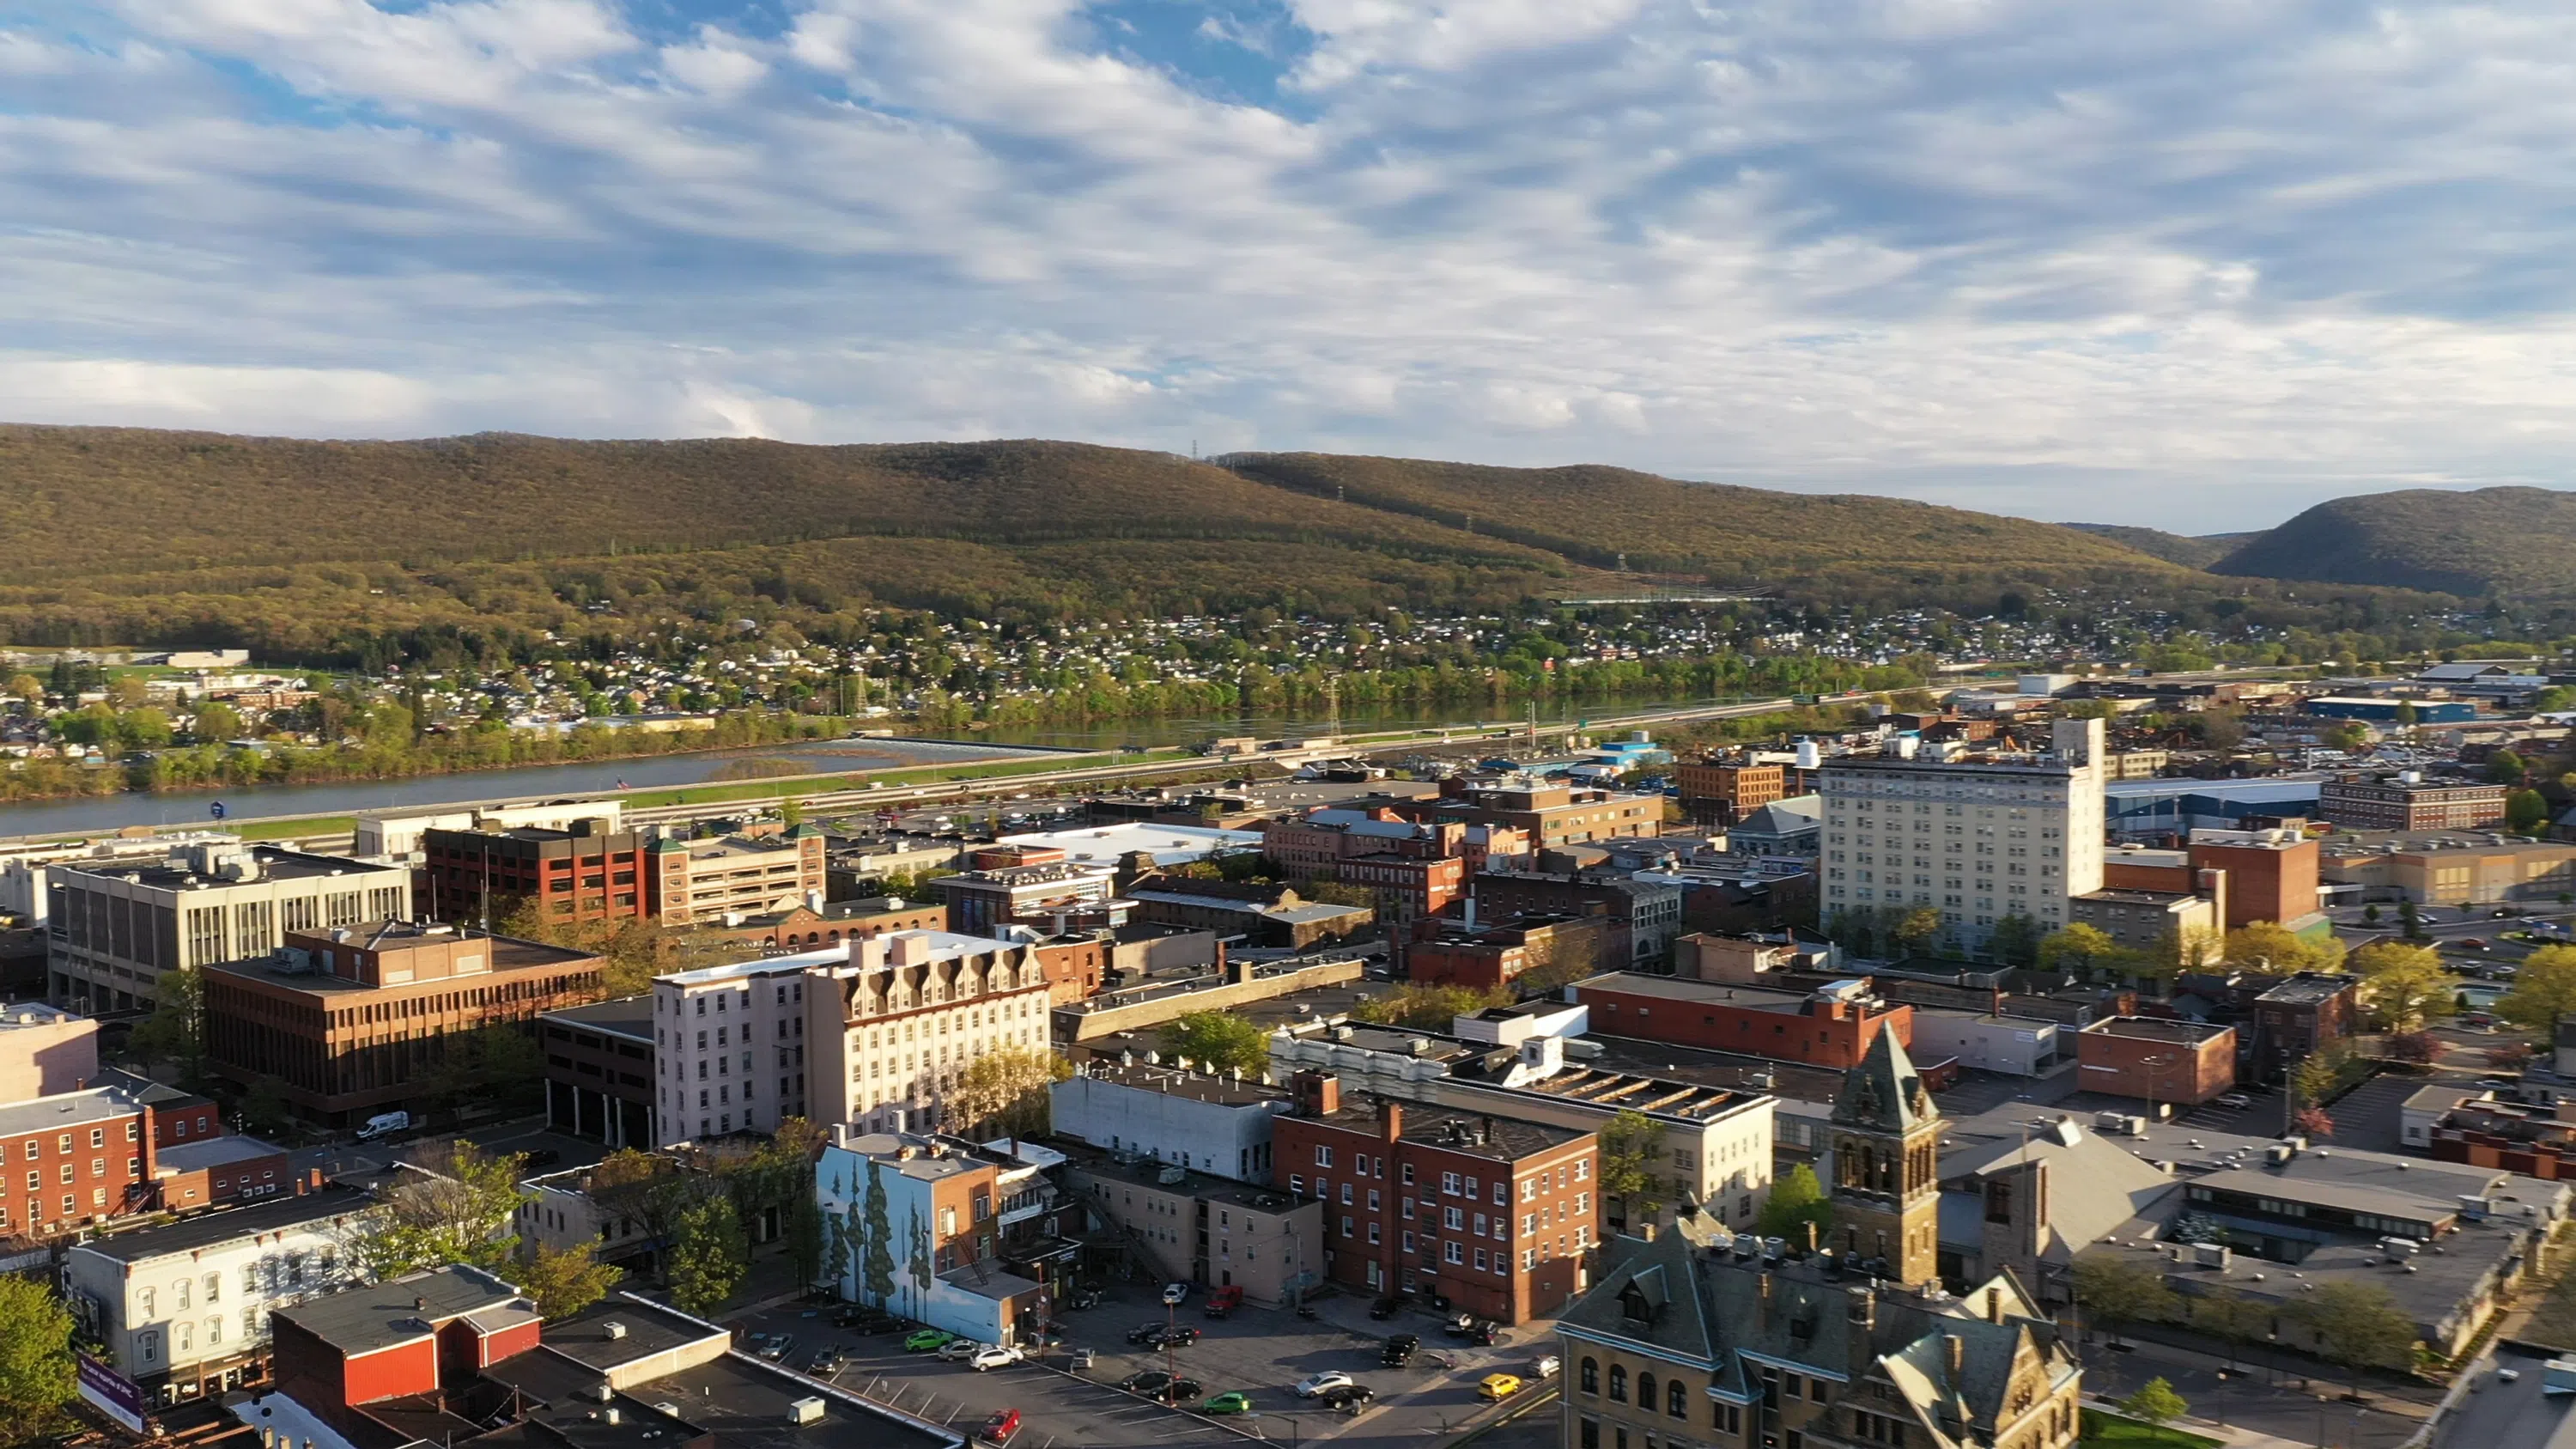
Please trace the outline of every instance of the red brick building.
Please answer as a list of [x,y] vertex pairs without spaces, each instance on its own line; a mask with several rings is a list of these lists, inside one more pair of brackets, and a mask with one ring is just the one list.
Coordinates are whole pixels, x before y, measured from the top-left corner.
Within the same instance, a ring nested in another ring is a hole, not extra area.
[[1586,1290],[1585,1252],[1599,1240],[1598,1145],[1595,1134],[1359,1096],[1343,1101],[1336,1077],[1303,1071],[1296,1076],[1297,1111],[1273,1120],[1273,1183],[1324,1204],[1324,1273],[1334,1281],[1378,1297],[1406,1293],[1446,1298],[1453,1308],[1512,1325],[1556,1313]]
[[1534,915],[1509,918],[1480,928],[1455,920],[1426,920],[1416,924],[1415,939],[1403,945],[1403,962],[1408,979],[1420,984],[1469,986],[1481,991],[1509,985],[1531,969],[1547,969],[1552,976],[1580,979],[1595,974],[1602,966],[1618,964],[1611,952],[1610,922],[1603,916]]
[[2122,1016],[2097,1023],[2076,1034],[2080,1090],[2181,1105],[2199,1105],[2234,1086],[2237,1037],[2232,1027],[2163,1019]]
[[423,862],[416,879],[416,897],[431,919],[465,922],[499,919],[520,900],[535,900],[548,921],[573,922],[641,917],[647,909],[646,852],[649,842],[638,832],[605,830],[601,821],[581,820],[568,829],[523,828],[495,831],[432,829],[422,833]]
[[1044,974],[1050,990],[1049,1005],[1062,1006],[1078,1003],[1098,994],[1108,970],[1112,939],[1106,936],[1070,935],[1037,942],[1032,951]]
[[1785,767],[1778,764],[1748,764],[1712,760],[1679,764],[1673,773],[1682,806],[1692,820],[1703,825],[1731,826],[1755,810],[1786,797]]
[[1335,868],[1339,882],[1376,892],[1378,919],[1398,930],[1419,919],[1439,915],[1463,895],[1470,865],[1464,857],[1417,858],[1394,854],[1377,854],[1344,859]]
[[[155,1187],[161,1207],[168,1212],[187,1212],[292,1194],[298,1190],[286,1151],[277,1145],[246,1136],[208,1137],[157,1151]],[[307,1187],[318,1185],[319,1169]]]
[[0,1109],[0,1237],[52,1238],[86,1225],[153,1208],[154,1153],[149,1126],[151,1109],[119,1089],[101,1088],[36,1098]]
[[1859,1064],[1882,1024],[1892,1027],[1900,1045],[1912,1045],[1913,1007],[1887,1003],[1848,982],[1806,994],[1631,973],[1612,973],[1575,984],[1573,1000],[1592,1008],[1591,1029],[1600,1034],[1645,1039],[1845,1070]]

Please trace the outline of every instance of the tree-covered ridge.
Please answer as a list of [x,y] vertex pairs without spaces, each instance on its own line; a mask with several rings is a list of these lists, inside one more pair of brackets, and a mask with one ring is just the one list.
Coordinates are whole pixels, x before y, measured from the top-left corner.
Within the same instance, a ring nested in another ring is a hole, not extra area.
[[2471,597],[2566,598],[2576,591],[2576,493],[2533,487],[2497,487],[2466,491],[2412,489],[2342,498],[2315,506],[2268,532],[2256,536],[2210,566],[2221,574],[2436,590]]

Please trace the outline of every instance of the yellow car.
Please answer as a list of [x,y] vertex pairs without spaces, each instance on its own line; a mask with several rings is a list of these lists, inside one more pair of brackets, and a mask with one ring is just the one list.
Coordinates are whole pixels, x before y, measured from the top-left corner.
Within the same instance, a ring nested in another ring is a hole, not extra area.
[[1500,1401],[1518,1392],[1522,1386],[1522,1379],[1510,1374],[1496,1373],[1485,1376],[1480,1382],[1478,1391],[1480,1398],[1491,1401]]

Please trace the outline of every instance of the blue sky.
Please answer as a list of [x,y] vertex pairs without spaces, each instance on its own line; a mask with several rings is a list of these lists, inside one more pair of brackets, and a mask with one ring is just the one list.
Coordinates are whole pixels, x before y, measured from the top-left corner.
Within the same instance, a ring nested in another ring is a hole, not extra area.
[[2320,499],[2367,488],[2568,482],[2576,356],[2576,6],[2211,0],[1474,0],[0,0],[0,416],[343,437],[500,430],[625,437],[751,433],[807,441],[1046,436],[1175,449],[1313,448],[1531,464],[1595,461],[1794,489],[1886,492],[2023,514],[2213,531],[2263,526]]

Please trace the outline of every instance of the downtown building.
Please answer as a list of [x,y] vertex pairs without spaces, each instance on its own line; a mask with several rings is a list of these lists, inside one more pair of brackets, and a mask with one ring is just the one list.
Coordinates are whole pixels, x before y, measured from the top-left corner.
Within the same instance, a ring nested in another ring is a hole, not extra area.
[[1826,922],[1867,912],[1889,922],[1920,908],[1939,912],[1940,938],[1971,951],[1981,949],[1997,923],[2007,916],[2025,916],[2042,935],[2070,923],[2070,899],[2103,887],[2105,736],[2101,720],[2060,720],[2052,726],[2051,749],[2045,754],[1957,754],[1945,759],[1902,753],[1829,760],[1817,777],[1825,806],[1822,911]]

